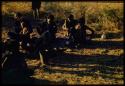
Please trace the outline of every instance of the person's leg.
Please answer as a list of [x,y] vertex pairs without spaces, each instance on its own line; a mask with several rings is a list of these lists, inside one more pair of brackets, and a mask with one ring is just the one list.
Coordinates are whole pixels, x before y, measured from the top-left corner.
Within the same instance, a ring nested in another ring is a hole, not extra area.
[[44,36],[45,35],[41,35],[41,37],[34,40],[34,50],[33,54],[32,52],[33,56],[37,56],[41,50],[43,50],[45,46],[43,46],[43,42],[44,38],[43,40]]
[[40,16],[39,15],[39,9],[37,7],[36,12],[36,19],[38,20]]
[[42,52],[39,52],[39,55],[42,68],[45,64],[44,57],[44,56]]
[[33,18],[35,19],[35,9],[32,10],[33,14]]
[[22,35],[21,42],[23,43],[21,44],[22,48],[26,51],[29,51],[30,44],[30,40],[28,35]]
[[74,39],[76,40],[74,42],[75,48],[78,48],[80,43],[80,35],[76,35]]
[[33,16],[36,21],[38,18],[39,13],[38,15],[38,9],[36,8],[37,9],[33,9]]
[[87,44],[91,44],[92,42],[93,33],[92,35],[91,33],[88,37],[90,38],[87,40]]

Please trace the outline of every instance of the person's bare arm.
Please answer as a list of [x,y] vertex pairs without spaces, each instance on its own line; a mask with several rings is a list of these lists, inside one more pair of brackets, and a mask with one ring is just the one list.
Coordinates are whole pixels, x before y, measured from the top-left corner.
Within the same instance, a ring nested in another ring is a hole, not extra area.
[[94,33],[94,30],[91,28],[85,25],[85,29],[91,31],[93,36]]

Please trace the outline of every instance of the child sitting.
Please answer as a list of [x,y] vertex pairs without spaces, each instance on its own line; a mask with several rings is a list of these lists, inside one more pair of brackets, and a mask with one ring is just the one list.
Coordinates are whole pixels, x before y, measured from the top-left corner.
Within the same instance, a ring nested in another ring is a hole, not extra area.
[[21,28],[22,28],[19,34],[20,38],[20,44],[23,49],[27,50],[30,45],[30,33],[31,33],[29,29],[29,28],[25,22],[21,22]]

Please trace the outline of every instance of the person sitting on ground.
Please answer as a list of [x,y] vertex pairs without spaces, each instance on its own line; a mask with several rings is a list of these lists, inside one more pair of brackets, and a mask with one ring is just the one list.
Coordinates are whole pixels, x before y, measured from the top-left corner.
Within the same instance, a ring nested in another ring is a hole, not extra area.
[[[12,32],[11,32],[13,37],[15,34],[16,36],[16,40],[18,40],[18,41],[24,49],[25,48],[27,47],[27,44],[29,40],[29,35],[32,31],[32,28],[30,22],[19,12],[18,12],[14,14],[14,30],[16,31]],[[28,45],[29,45],[29,44],[28,43]],[[11,34],[10,34],[10,35],[11,35]]]
[[66,27],[68,28],[68,32],[69,36],[73,34],[74,32],[73,31],[75,26],[76,20],[74,19],[74,15],[70,14],[67,20]]
[[55,20],[54,22],[54,17],[51,13],[47,18],[45,22],[43,22],[41,27],[43,31],[43,33],[47,31],[48,31],[51,36],[51,42],[55,42],[54,41],[56,37],[57,27]]
[[74,40],[75,49],[76,48],[78,48],[80,44],[81,40],[80,42],[81,38],[81,34],[82,36],[81,31],[81,27],[79,21],[77,21],[75,27]]
[[22,21],[21,24],[21,29],[22,29],[19,34],[20,36],[20,43],[22,47],[22,48],[27,50],[30,45],[30,35],[32,32],[28,26],[28,24],[24,21]]
[[25,61],[25,56],[21,53],[19,51],[19,46],[18,42],[15,37],[16,37],[16,35],[10,32],[8,32],[8,40],[6,41],[4,41],[4,47],[3,45],[4,51],[2,57],[2,81],[7,83],[10,82],[14,81],[15,80],[20,80],[17,82],[21,82],[19,83],[23,82],[22,80],[26,79],[28,77],[27,73],[29,72],[28,69],[27,65]]
[[[42,53],[43,57],[45,64],[48,64],[48,60],[50,55],[53,56],[51,55],[53,51],[53,48],[52,48],[56,38],[56,34],[57,28],[56,24],[54,20],[54,16],[50,14],[47,18],[45,22],[41,23],[43,24],[39,26],[42,26],[39,28],[41,28],[40,32],[41,34],[39,40],[37,41],[36,48],[36,53],[37,53],[41,52],[40,57]],[[42,61],[41,63],[43,63]]]
[[9,35],[8,36],[15,38],[19,43],[20,40],[20,36],[19,35],[22,28],[21,27],[21,22],[23,19],[23,17],[21,13],[17,12],[18,13],[14,13],[14,31],[9,31]]
[[66,26],[68,28],[68,32],[70,45],[72,48],[74,45],[74,40],[75,30],[76,20],[75,20],[73,15],[71,14],[70,14],[67,21]]
[[30,33],[30,37],[31,49],[30,50],[34,51],[37,43],[40,39],[40,35],[37,28],[39,28],[37,27],[35,28],[34,28],[32,33]]
[[[94,30],[93,30],[89,27],[86,25],[85,24],[85,16],[83,15],[79,18],[79,22],[81,27],[80,31],[81,29],[80,33],[81,31],[81,41],[80,39],[81,44],[84,43],[86,43],[91,40],[94,34]],[[92,33],[91,34],[87,34],[87,30],[88,30]],[[90,39],[87,39],[88,38]]]
[[18,13],[14,13],[14,29],[16,34],[19,34],[21,30],[21,22],[23,19],[23,15],[21,13],[17,12]]
[[27,26],[28,27],[30,32],[32,32],[32,28],[30,23],[29,20],[24,17],[20,12],[18,12],[14,14],[14,29],[16,34],[19,34],[22,29],[21,23],[24,22]]

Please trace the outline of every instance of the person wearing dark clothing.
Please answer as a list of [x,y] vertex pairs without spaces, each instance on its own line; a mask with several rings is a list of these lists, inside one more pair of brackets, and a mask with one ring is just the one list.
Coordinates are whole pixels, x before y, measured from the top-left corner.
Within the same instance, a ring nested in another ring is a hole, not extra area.
[[55,40],[56,36],[57,28],[56,22],[54,22],[54,16],[52,15],[50,15],[47,20],[48,23],[47,24],[48,29],[52,37],[52,40]]
[[43,33],[47,31],[50,33],[51,37],[51,41],[54,41],[56,37],[57,27],[57,26],[54,20],[54,16],[53,15],[49,15],[47,18],[46,22],[43,22],[42,27]]
[[81,33],[80,38],[81,36],[80,43],[82,43],[86,41],[86,36],[85,23],[85,16],[83,14],[79,19],[79,23],[81,28],[79,29],[80,31],[80,35]]
[[32,31],[28,24],[24,22],[21,22],[22,31],[21,29],[20,34],[20,40],[22,48],[27,50],[30,44],[30,34]]
[[[26,81],[27,76],[28,78],[27,72],[28,74],[28,70],[27,65],[25,61],[25,55],[21,54],[19,51],[19,46],[18,42],[13,34],[13,36],[9,36],[10,35],[12,35],[12,33],[8,33],[8,37],[9,37],[8,40],[4,42],[4,47],[3,45],[4,51],[2,55],[2,83],[6,84],[17,83],[23,83],[23,81]],[[16,83],[15,81],[16,79]]]
[[74,43],[75,47],[78,47],[80,45],[82,33],[81,32],[81,27],[79,21],[77,21],[75,25],[75,29],[74,38]]
[[[43,54],[43,59],[45,64],[48,64],[48,60],[50,55],[52,55],[53,50],[52,49],[54,48],[52,48],[56,38],[56,34],[57,28],[56,23],[54,21],[54,16],[53,15],[49,15],[46,20],[47,21],[43,22],[40,28],[43,29],[39,32],[41,33],[39,40],[38,39],[36,46],[37,44],[36,48],[36,52],[38,52],[36,53],[41,52],[42,56]],[[41,63],[43,63],[42,61]]]
[[28,44],[30,40],[29,37],[30,33],[32,32],[32,28],[30,23],[26,18],[25,19],[21,13],[15,13],[14,17],[15,21],[14,22],[14,26],[15,32],[9,32],[9,36],[11,37],[15,37],[17,39],[15,40],[19,40],[17,41],[21,44],[22,48],[26,49],[27,45],[27,42]]
[[40,10],[41,5],[41,1],[39,0],[40,1],[36,1],[32,0],[32,7],[34,19],[39,19],[40,15],[39,8]]
[[[37,43],[38,43],[40,39],[40,35],[43,34],[41,32],[41,28],[39,27],[35,27],[37,28],[34,28],[32,33],[30,33],[30,49],[29,49],[31,53],[35,51],[36,49]],[[40,43],[41,45],[43,44],[41,43]],[[38,55],[38,52],[37,53]],[[32,56],[31,55],[31,57],[32,57]],[[34,57],[34,56],[33,55],[33,57]]]
[[66,27],[68,28],[68,32],[70,44],[72,47],[74,45],[74,41],[75,31],[76,20],[75,20],[73,15],[71,14],[68,18],[68,19],[66,23]]
[[[94,30],[93,30],[87,26],[85,24],[85,17],[86,16],[82,15],[79,20],[80,27],[81,27],[80,31],[81,35],[81,39],[80,42],[82,43],[86,43],[91,40],[94,33]],[[88,35],[86,32],[88,30],[92,33]],[[89,37],[89,39],[86,38]]]
[[18,34],[20,33],[21,29],[21,22],[23,18],[22,14],[20,13],[15,13],[14,16],[14,25],[15,33]]
[[[31,33],[32,32],[32,28],[30,23],[26,18],[25,19],[21,13],[15,13],[14,16],[14,26],[15,32],[16,34],[20,34],[20,33],[22,30],[23,25],[26,25],[24,26],[28,27],[28,31]],[[21,25],[21,23],[22,23],[22,24]]]
[[75,20],[73,15],[71,14],[68,18],[66,25],[66,26],[68,29],[69,36],[71,34],[72,34],[73,31],[75,26],[76,20]]

